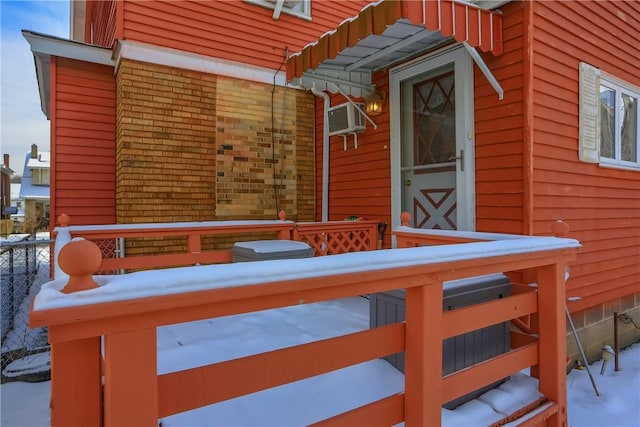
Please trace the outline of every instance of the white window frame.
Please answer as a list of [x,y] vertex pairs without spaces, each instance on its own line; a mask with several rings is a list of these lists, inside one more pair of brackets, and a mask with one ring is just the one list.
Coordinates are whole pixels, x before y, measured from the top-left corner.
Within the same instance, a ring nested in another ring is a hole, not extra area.
[[270,9],[274,10],[273,19],[278,21],[280,13],[283,13],[307,20],[311,21],[311,0],[301,0],[302,6],[301,10],[296,10],[286,6],[287,0],[245,0],[246,2]]
[[32,184],[40,186],[50,186],[50,173],[49,169],[32,169]]
[[615,151],[614,158],[605,157],[601,155],[600,90],[602,86],[614,91],[616,100],[615,105],[620,105],[623,93],[633,97],[640,103],[640,88],[621,80],[585,63],[580,63],[580,121],[579,144],[579,157],[582,162],[597,163],[601,166],[625,169],[640,170],[640,104],[636,112],[636,162],[622,160],[621,152],[622,146],[619,113],[619,109],[616,107],[614,120],[615,124]]

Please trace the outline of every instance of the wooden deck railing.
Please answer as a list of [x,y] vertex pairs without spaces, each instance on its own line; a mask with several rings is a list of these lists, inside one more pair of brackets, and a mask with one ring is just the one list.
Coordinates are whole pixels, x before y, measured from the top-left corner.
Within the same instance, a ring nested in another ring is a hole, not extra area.
[[[113,274],[118,271],[184,266],[199,264],[227,263],[232,260],[231,249],[203,249],[203,240],[209,237],[252,235],[258,233],[270,233],[278,239],[294,240],[307,242],[312,248],[315,256],[330,255],[376,249],[376,243],[378,238],[377,221],[371,220],[298,223],[286,220],[286,212],[280,211],[279,220],[233,221],[211,221],[207,222],[124,224],[70,226],[70,217],[64,214],[58,218],[59,226],[55,229],[57,246],[56,253],[72,238],[81,237],[97,244],[102,253],[102,261],[97,273]],[[152,238],[157,239],[169,237],[185,239],[183,250],[174,253],[129,254],[123,248],[130,239]]]
[[[69,293],[62,279],[45,285],[33,304],[30,326],[48,326],[52,356],[52,426],[156,426],[160,418],[392,354],[405,351],[405,391],[320,422],[316,425],[393,425],[403,421],[408,426],[441,425],[441,404],[523,369],[537,365],[540,391],[549,402],[526,425],[566,425],[565,326],[565,264],[574,259],[579,243],[571,239],[490,235],[498,240],[484,241],[489,235],[479,235],[476,242],[453,245],[412,247],[304,259],[271,261],[244,263],[240,272],[234,264],[215,265],[165,270],[170,287],[157,284],[158,272],[145,271],[117,276],[90,277],[100,263],[98,250],[87,250],[88,241],[72,241],[60,251],[60,267],[69,273],[74,289],[88,289]],[[391,290],[406,288],[406,321],[351,334],[182,371],[157,375],[156,327],[165,325]],[[511,351],[458,372],[442,377],[442,339],[501,322],[537,313],[539,320],[538,336],[514,332]],[[535,286],[520,287],[512,296],[443,313],[443,282],[492,273],[524,270],[536,278]],[[395,233],[402,246],[411,238],[411,247],[423,244],[443,234],[401,226]],[[448,232],[449,238],[465,240],[469,234]],[[286,276],[278,274],[279,265],[286,266]]]
[[378,234],[378,222],[370,220],[359,220],[357,221],[321,222],[307,223],[297,223],[292,231],[291,239],[307,242],[313,249],[315,256],[330,255],[376,249]]

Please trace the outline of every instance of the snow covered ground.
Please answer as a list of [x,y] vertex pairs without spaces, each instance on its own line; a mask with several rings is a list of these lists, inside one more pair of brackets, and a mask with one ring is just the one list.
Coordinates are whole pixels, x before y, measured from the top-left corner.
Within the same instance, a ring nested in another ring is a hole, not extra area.
[[[293,307],[163,327],[158,330],[158,372],[164,373],[217,362],[255,353],[352,332],[368,328],[368,300],[356,297],[342,300]],[[162,419],[163,426],[279,426],[308,424],[382,397],[399,392],[403,389],[403,375],[385,361],[375,360],[360,365]],[[590,366],[601,396],[595,395],[586,370],[573,370],[567,377],[569,400],[569,425],[573,427],[594,426],[640,427],[640,343],[620,353],[620,372],[614,372],[613,361],[609,362],[603,375],[599,375],[602,361]],[[535,380],[523,374],[518,374],[497,389],[452,411],[443,409],[443,426],[482,426],[500,420],[513,411],[538,397]],[[31,384],[16,382],[0,386],[2,427],[33,427],[49,425],[49,382]]]

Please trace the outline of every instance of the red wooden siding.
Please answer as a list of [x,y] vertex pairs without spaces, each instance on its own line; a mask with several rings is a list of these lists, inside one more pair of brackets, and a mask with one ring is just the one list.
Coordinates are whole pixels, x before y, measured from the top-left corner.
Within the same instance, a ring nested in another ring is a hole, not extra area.
[[56,63],[52,68],[52,108],[52,151],[51,214],[54,219],[64,212],[73,218],[74,225],[115,223],[115,81],[112,67],[59,58],[51,58]]
[[[354,139],[352,135],[347,136],[347,151],[343,150],[343,136],[330,136],[329,220],[342,220],[352,215],[391,223],[390,155],[391,145],[389,137],[389,103],[385,102],[382,115],[372,116],[372,120],[378,125],[377,130],[367,121],[365,132],[358,134],[358,148],[354,149]],[[323,109],[323,99],[318,99],[316,103],[316,216],[320,220],[322,199]],[[387,73],[374,75],[374,83],[378,88],[388,94],[388,84]],[[332,106],[347,102],[341,95],[337,95],[332,98]]]
[[577,2],[533,2],[534,80],[534,127],[533,226],[535,234],[544,234],[554,220],[561,218],[571,226],[571,237],[579,240],[584,245],[577,260],[572,266],[571,278],[568,282],[568,295],[583,297],[582,301],[572,306],[575,310],[640,291],[640,172],[605,168],[578,161],[578,138],[579,62],[586,62],[634,85],[640,86],[640,38],[637,30],[640,26],[640,2]]
[[246,2],[245,1],[123,1],[123,38],[228,60],[276,69],[285,59],[285,46],[290,54],[299,51],[308,43],[315,40],[328,30],[336,27],[344,18],[356,15],[368,1],[313,1],[311,5],[312,20],[308,21],[282,12],[278,21],[272,19],[273,10]]
[[519,1],[503,7],[503,27],[504,53],[498,57],[488,54],[483,57],[504,90],[504,99],[500,101],[496,93],[478,67],[474,65],[476,177],[476,229],[479,231],[526,234],[524,224],[525,212],[523,205],[525,186],[523,167],[524,151],[524,130],[523,94],[524,82],[523,53],[524,42],[523,37],[523,5]]
[[118,10],[122,8],[121,2],[114,0],[104,0],[102,1],[88,1],[87,4],[87,37],[86,42],[100,46],[113,47],[118,35],[118,30],[121,25],[121,17]]

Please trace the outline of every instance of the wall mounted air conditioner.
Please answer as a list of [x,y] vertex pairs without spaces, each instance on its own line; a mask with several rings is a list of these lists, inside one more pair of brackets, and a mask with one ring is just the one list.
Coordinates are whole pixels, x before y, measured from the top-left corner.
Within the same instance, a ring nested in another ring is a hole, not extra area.
[[[349,103],[345,103],[330,108],[328,111],[329,136],[352,134],[364,131],[365,129],[365,119],[362,113],[355,108],[353,104]],[[357,105],[364,111],[364,103],[358,103]]]

